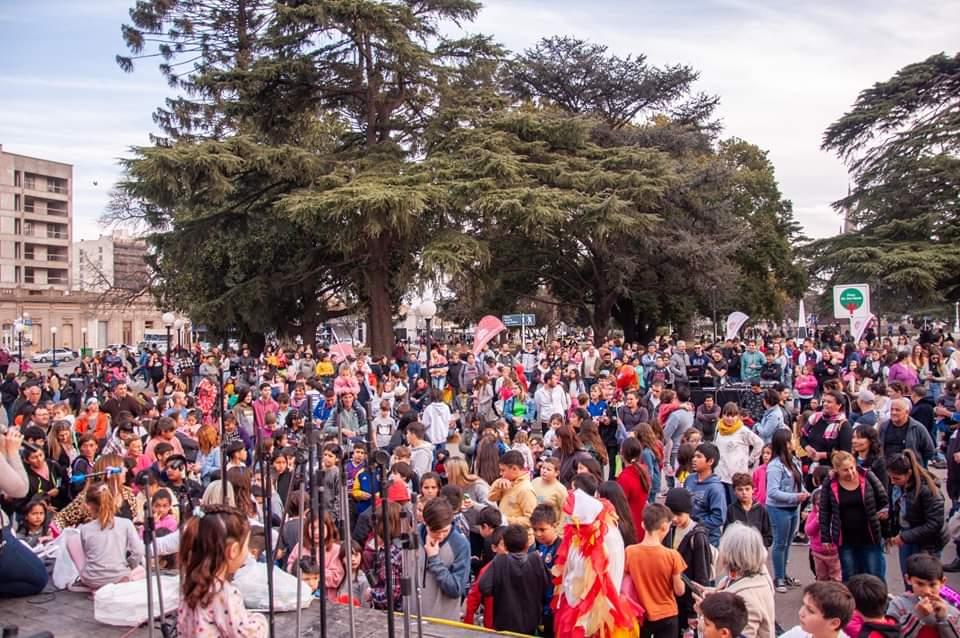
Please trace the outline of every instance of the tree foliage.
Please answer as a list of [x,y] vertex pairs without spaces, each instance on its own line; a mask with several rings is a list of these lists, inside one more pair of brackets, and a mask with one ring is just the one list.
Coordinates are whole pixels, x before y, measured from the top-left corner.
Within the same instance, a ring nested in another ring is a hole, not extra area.
[[900,69],[893,77],[861,92],[851,110],[826,129],[822,148],[836,152],[849,166],[855,184],[848,196],[834,205],[846,214],[852,228],[851,232],[810,244],[811,270],[822,286],[860,280],[874,285],[876,297],[888,300],[884,310],[901,311],[960,298],[960,204],[960,55],[939,54]]

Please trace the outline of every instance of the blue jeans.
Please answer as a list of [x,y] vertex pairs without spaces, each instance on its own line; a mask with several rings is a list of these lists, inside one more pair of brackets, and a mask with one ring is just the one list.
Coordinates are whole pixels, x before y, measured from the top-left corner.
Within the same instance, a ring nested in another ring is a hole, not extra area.
[[16,539],[9,528],[3,528],[2,532],[4,544],[0,552],[0,598],[33,596],[41,593],[47,584],[48,574],[43,562],[31,549]]
[[773,534],[773,545],[771,550],[775,580],[783,580],[786,576],[786,568],[791,542],[797,530],[799,519],[799,512],[797,507],[791,508],[784,508],[769,506],[768,511]]
[[863,573],[871,574],[885,581],[885,558],[882,545],[875,544],[873,545],[840,545],[839,550],[839,556],[844,583],[853,575]]

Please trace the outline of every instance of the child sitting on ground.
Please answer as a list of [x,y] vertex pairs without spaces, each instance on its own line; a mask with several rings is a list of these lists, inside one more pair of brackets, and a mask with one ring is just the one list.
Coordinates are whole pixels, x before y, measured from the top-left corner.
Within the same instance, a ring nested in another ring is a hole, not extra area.
[[132,522],[128,519],[116,516],[117,506],[113,494],[105,483],[94,483],[87,490],[84,501],[92,520],[80,526],[79,543],[68,543],[68,550],[79,572],[78,583],[70,588],[80,591],[98,589],[104,585],[143,578],[143,569],[138,567],[143,557],[143,545]]
[[849,623],[854,611],[854,600],[848,589],[839,582],[829,581],[816,581],[803,589],[803,601],[799,611],[800,624],[782,634],[778,638],[848,638],[842,629]]
[[906,562],[906,579],[912,590],[892,599],[887,609],[887,614],[896,620],[905,638],[924,638],[928,635],[951,636],[955,637],[960,635],[960,617],[957,609],[951,606],[941,595],[941,589],[946,582],[942,565],[936,557],[925,553],[918,553],[909,557]]
[[899,627],[896,620],[885,615],[888,602],[888,590],[884,581],[871,574],[858,574],[851,577],[847,583],[848,588],[853,596],[855,604],[855,610],[851,619],[844,630],[847,635],[853,638],[897,638],[901,636]]
[[32,548],[36,549],[56,538],[57,534],[51,527],[52,517],[46,500],[41,497],[36,497],[24,508],[20,526],[17,532],[17,537]]

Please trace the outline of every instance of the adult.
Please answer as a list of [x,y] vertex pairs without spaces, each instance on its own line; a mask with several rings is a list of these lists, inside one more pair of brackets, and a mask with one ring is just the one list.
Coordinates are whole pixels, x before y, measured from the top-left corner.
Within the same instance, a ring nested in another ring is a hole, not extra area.
[[897,546],[901,572],[906,575],[906,560],[913,554],[922,552],[931,554],[939,558],[946,541],[944,531],[944,497],[938,486],[936,478],[921,466],[916,453],[909,448],[890,458],[887,467],[891,488],[891,521],[892,543]]
[[860,414],[854,422],[854,426],[863,425],[874,427],[878,421],[879,415],[876,409],[876,397],[874,393],[867,389],[861,391],[857,394],[856,403],[857,407]]
[[351,439],[364,436],[367,430],[367,417],[363,408],[355,401],[356,395],[348,391],[340,395],[338,407],[331,412],[323,426],[324,434],[337,434],[340,430],[346,439]]
[[[41,559],[25,544],[16,539],[4,512],[0,509],[0,572],[3,576],[0,580],[0,598],[33,596],[39,594],[47,584],[47,571]],[[8,430],[0,439],[0,497],[7,499],[20,499],[28,494],[29,484],[20,453],[23,437],[18,430]]]
[[86,402],[84,412],[78,416],[75,423],[75,427],[77,434],[82,435],[90,432],[101,444],[107,440],[109,433],[110,419],[108,414],[100,410],[99,402],[96,397],[90,397]]
[[797,530],[799,519],[799,507],[810,497],[803,487],[800,465],[794,454],[791,443],[792,433],[784,428],[775,432],[771,442],[771,459],[767,466],[767,483],[766,504],[774,537],[773,545],[771,551],[774,569],[774,585],[777,593],[787,593],[789,584],[797,582],[786,574],[787,561],[791,542]]
[[811,462],[829,462],[830,455],[837,450],[851,451],[852,442],[852,429],[842,408],[845,402],[845,397],[837,390],[826,390],[821,398],[822,406],[822,412],[813,414],[801,431],[800,442]]
[[716,570],[718,575],[717,590],[737,594],[746,604],[748,615],[747,624],[741,633],[746,638],[773,638],[775,634],[775,612],[774,589],[766,569],[767,551],[760,533],[757,529],[739,522],[734,522],[727,529],[721,538],[717,557]]
[[757,343],[751,339],[747,344],[746,352],[740,358],[740,377],[742,382],[751,382],[760,380],[760,373],[765,361],[765,357],[757,351]]
[[912,450],[924,465],[934,458],[935,454],[934,444],[927,429],[920,423],[909,416],[910,410],[909,403],[904,399],[893,399],[890,405],[890,418],[880,423],[878,431],[883,454],[888,464],[893,457],[907,450]]
[[675,391],[678,404],[677,408],[670,412],[663,426],[663,435],[666,446],[669,450],[669,468],[675,468],[681,440],[686,431],[693,427],[694,420],[693,407],[689,402],[690,398],[690,391],[688,386],[682,385]]
[[668,367],[673,378],[674,387],[687,384],[688,380],[687,369],[690,363],[689,357],[686,351],[686,343],[682,340],[678,340],[676,344],[676,348],[669,358]]
[[720,454],[720,458],[715,469],[715,473],[723,485],[727,500],[728,507],[734,503],[733,476],[737,473],[749,473],[750,469],[759,459],[765,442],[756,434],[744,425],[739,414],[739,408],[735,402],[728,402],[724,406],[714,442]]
[[904,384],[909,388],[917,384],[919,380],[917,372],[910,364],[910,352],[906,351],[898,352],[895,362],[889,368],[887,379],[887,383],[900,382]]
[[102,407],[102,411],[109,415],[115,422],[119,413],[125,411],[129,412],[135,417],[140,417],[143,412],[143,407],[129,392],[128,385],[124,382],[119,382],[115,387],[113,393],[113,397],[107,400]]
[[649,411],[641,404],[639,392],[635,390],[630,390],[625,395],[623,405],[619,406],[616,410],[617,419],[626,431],[632,431],[641,423],[646,423],[649,419]]
[[780,395],[774,388],[767,388],[763,393],[762,403],[763,402],[764,413],[760,421],[756,427],[756,432],[762,440],[764,444],[769,444],[775,431],[782,428],[786,427],[783,414],[780,405]]
[[569,395],[559,384],[555,373],[551,371],[542,375],[543,382],[534,394],[534,401],[536,409],[537,421],[544,433],[548,430],[550,417],[555,414],[566,414],[569,407]]
[[885,487],[872,471],[858,466],[852,454],[842,451],[836,451],[831,460],[834,472],[825,480],[820,490],[819,513],[820,539],[826,549],[833,547],[838,548],[843,580],[845,582],[855,574],[866,572],[884,580],[886,571],[881,530],[881,521],[887,518],[888,499]]
[[859,466],[870,471],[879,479],[881,484],[889,491],[889,485],[886,467],[886,462],[883,455],[879,435],[875,427],[867,425],[859,425],[854,428],[852,442],[852,449]]
[[458,487],[462,490],[465,499],[469,498],[471,508],[477,511],[492,504],[489,500],[489,494],[490,486],[483,478],[470,472],[468,464],[464,458],[457,456],[448,459],[445,463],[448,484]]
[[721,416],[721,410],[720,406],[716,404],[714,396],[711,393],[704,396],[703,403],[697,407],[695,414],[695,425],[701,432],[705,441],[712,442],[716,434],[716,430],[718,422]]
[[584,459],[594,460],[584,446],[573,427],[568,424],[564,424],[558,428],[556,432],[559,445],[555,453],[560,463],[560,470],[558,478],[562,484],[569,489],[573,478],[577,472],[577,464]]

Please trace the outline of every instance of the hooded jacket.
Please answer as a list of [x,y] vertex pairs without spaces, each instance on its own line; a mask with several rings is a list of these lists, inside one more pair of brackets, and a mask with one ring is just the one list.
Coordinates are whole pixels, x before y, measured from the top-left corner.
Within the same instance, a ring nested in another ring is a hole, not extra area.
[[716,475],[712,474],[701,482],[697,474],[692,474],[686,480],[683,487],[691,493],[693,500],[693,510],[691,514],[692,518],[705,527],[708,532],[711,544],[718,545],[725,517],[726,503],[726,493],[722,483]]
[[426,527],[421,525],[419,530],[421,543],[420,556],[423,566],[422,571],[418,576],[421,580],[422,601],[421,606],[422,614],[426,616],[451,620],[459,620],[461,599],[467,594],[470,574],[470,544],[455,528],[441,543],[439,555],[427,558],[424,547],[427,534]]
[[494,628],[498,631],[507,631],[533,635],[540,623],[543,610],[543,602],[549,581],[539,554],[535,552],[520,552],[497,556],[479,579],[479,590],[482,595],[495,597],[494,613]]
[[[921,550],[939,552],[944,547],[946,540],[944,525],[944,500],[942,492],[934,494],[924,480],[915,477],[913,481],[920,480],[920,488],[918,492],[915,483],[907,484],[891,507],[891,529],[894,536],[899,535],[906,544],[919,545]],[[910,526],[903,528],[904,521]]]

